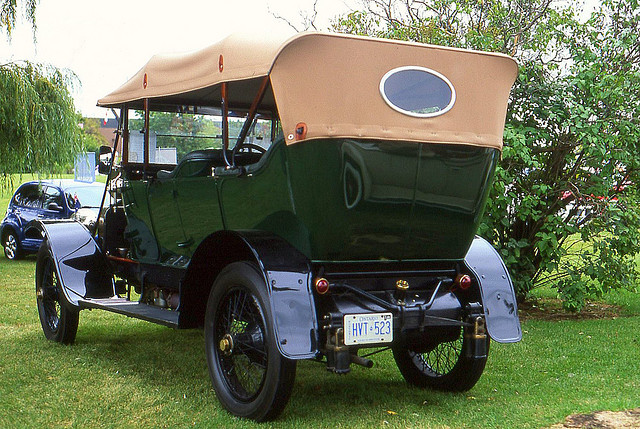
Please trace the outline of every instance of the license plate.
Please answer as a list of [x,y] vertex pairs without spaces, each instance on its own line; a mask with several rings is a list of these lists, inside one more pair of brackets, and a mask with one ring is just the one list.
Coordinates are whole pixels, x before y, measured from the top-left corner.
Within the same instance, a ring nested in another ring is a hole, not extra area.
[[351,314],[345,315],[343,319],[344,333],[344,341],[345,345],[380,343],[392,342],[393,338],[393,318],[391,313],[369,313],[365,314]]

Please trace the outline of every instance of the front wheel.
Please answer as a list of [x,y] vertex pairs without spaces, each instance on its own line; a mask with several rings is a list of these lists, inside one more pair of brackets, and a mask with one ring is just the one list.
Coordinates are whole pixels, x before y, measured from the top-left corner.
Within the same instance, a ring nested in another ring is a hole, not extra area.
[[41,324],[44,334],[47,339],[65,344],[71,344],[75,341],[79,320],[79,311],[70,307],[63,295],[56,268],[54,263],[52,254],[46,243],[41,246],[38,255],[36,269],[36,286],[37,306]]
[[[445,391],[460,392],[471,389],[478,381],[485,367],[489,346],[489,335],[484,339],[474,340],[471,335],[464,335],[461,328],[460,333],[456,339],[439,343],[429,351],[422,353],[416,352],[402,345],[396,345],[392,347],[394,359],[402,375],[408,383],[421,388],[431,388]],[[484,357],[476,357],[470,356],[465,352],[473,347],[472,341],[485,341],[484,348],[487,352]]]
[[205,342],[208,366],[211,380],[218,399],[225,408],[235,415],[260,421],[272,420],[282,412],[289,399],[295,378],[296,362],[282,357],[277,347],[265,282],[257,269],[252,263],[238,262],[228,265],[218,276],[212,288],[207,305],[205,324]]

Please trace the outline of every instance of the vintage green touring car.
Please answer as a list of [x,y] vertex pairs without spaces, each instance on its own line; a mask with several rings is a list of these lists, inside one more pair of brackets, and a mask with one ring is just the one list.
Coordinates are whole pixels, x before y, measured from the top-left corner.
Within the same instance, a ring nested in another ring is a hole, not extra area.
[[101,309],[177,328],[204,328],[205,348],[212,384],[222,405],[235,415],[262,421],[276,418],[286,406],[293,386],[297,359],[314,359],[336,374],[347,373],[352,364],[372,367],[371,354],[389,349],[408,384],[460,392],[474,387],[484,369],[490,341],[514,342],[522,338],[511,279],[498,253],[476,234],[501,148],[506,106],[518,67],[509,56],[419,44],[325,33],[302,33],[284,41],[233,36],[199,51],[183,55],[155,56],[121,87],[97,102],[119,114],[120,127],[110,164],[99,168],[109,175],[110,204],[93,231],[76,222],[41,222],[46,238],[37,257],[36,284],[38,308],[45,337],[65,344],[74,342],[81,309]]

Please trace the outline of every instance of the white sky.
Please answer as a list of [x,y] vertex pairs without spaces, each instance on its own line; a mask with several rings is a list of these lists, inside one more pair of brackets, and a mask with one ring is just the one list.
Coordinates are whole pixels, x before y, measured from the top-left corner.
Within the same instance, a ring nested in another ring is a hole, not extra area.
[[[293,34],[293,30],[284,21],[276,19],[269,11],[285,17],[294,24],[300,24],[299,12],[311,10],[313,0],[187,0],[180,1],[153,0],[41,0],[37,10],[37,43],[34,47],[30,25],[23,21],[19,22],[10,43],[0,33],[0,62],[27,60],[51,64],[57,67],[71,69],[79,78],[81,85],[74,93],[76,107],[84,116],[105,117],[106,111],[95,106],[97,100],[121,85],[141,68],[152,55],[159,53],[192,51],[209,45],[235,32],[247,32],[261,35],[274,33]],[[326,28],[330,19],[359,6],[359,0],[318,0],[318,16],[316,23],[319,29]],[[591,10],[598,0],[587,0]]]
[[[31,26],[25,21],[18,22],[10,44],[0,33],[0,62],[27,60],[51,64],[57,67],[71,69],[79,78],[82,86],[73,93],[76,107],[84,116],[105,117],[106,110],[95,106],[98,99],[116,89],[139,70],[152,55],[159,53],[193,51],[209,45],[235,32],[246,32],[260,35],[276,33],[293,36],[294,30],[283,21],[275,18],[269,11],[285,17],[297,26],[300,22],[299,10],[311,10],[314,0],[194,0],[172,1],[150,0],[41,0],[37,10],[37,43],[34,47]],[[318,0],[317,28],[325,28],[333,16],[350,11],[347,2],[355,3],[351,0]]]

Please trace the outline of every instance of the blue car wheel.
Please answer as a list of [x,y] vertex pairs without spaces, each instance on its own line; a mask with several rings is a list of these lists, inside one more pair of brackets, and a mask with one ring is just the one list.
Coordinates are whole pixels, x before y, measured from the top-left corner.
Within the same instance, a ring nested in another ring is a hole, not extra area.
[[22,250],[19,242],[17,236],[14,231],[10,230],[4,236],[3,243],[4,253],[6,258],[10,260],[14,260],[22,258]]

